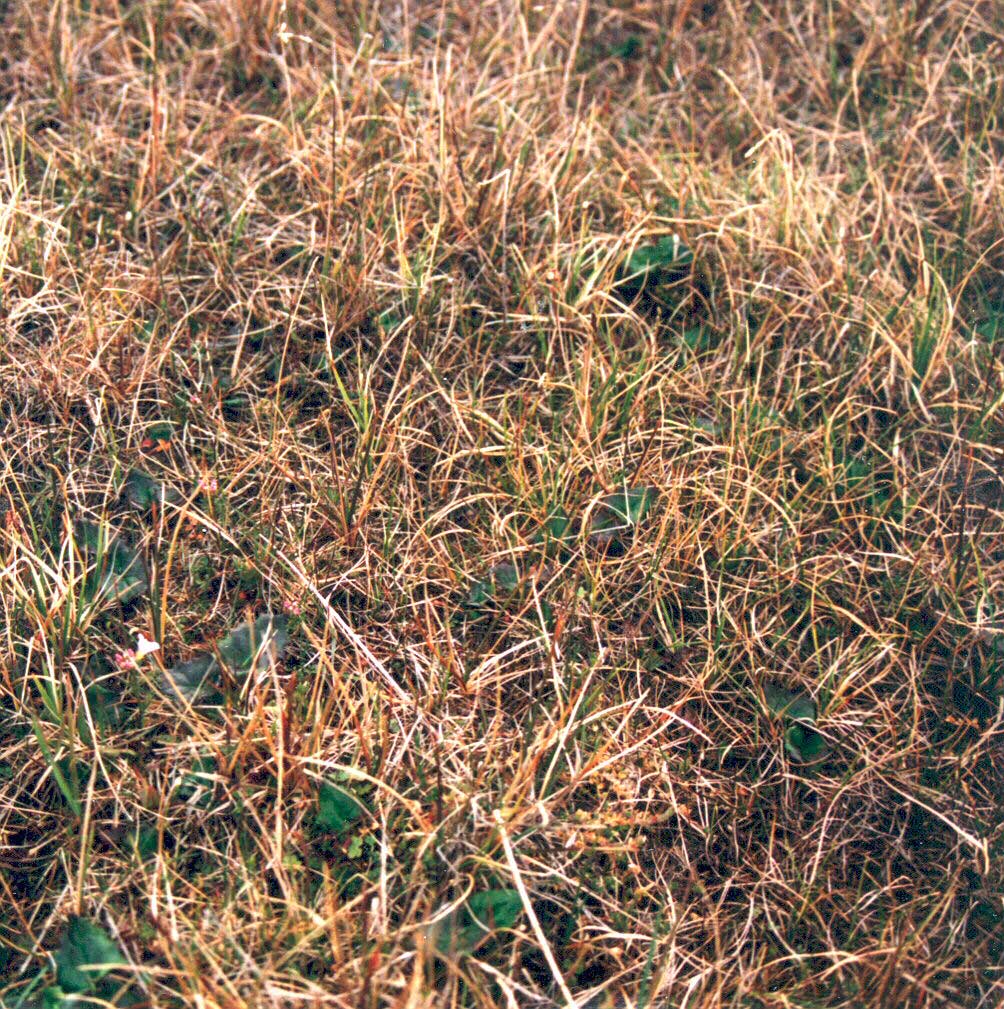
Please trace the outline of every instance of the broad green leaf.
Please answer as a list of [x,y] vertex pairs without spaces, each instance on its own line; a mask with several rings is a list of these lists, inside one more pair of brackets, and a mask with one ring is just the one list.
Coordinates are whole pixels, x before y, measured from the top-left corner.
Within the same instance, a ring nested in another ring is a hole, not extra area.
[[355,797],[340,787],[327,782],[322,782],[318,796],[318,806],[315,822],[322,829],[336,833],[341,833],[353,824],[364,812],[364,807]]
[[557,506],[551,512],[545,522],[544,527],[547,535],[551,538],[557,540],[561,540],[570,537],[571,531],[571,519],[565,511],[563,507]]
[[622,42],[611,49],[611,56],[624,60],[630,60],[639,55],[642,49],[642,42],[638,35],[631,34]]
[[721,425],[707,418],[698,416],[692,419],[691,423],[695,427],[713,436],[719,436],[721,433]]
[[144,860],[150,857],[158,851],[160,842],[159,838],[159,834],[156,828],[149,826],[141,827],[136,836],[134,849],[136,854],[140,860]]
[[978,322],[973,328],[974,333],[991,343],[1004,338],[1004,302],[1003,302],[989,308],[987,317]]
[[532,542],[536,545],[545,545],[550,553],[555,545],[570,543],[575,538],[572,520],[561,505],[557,505],[548,514],[532,537]]
[[821,759],[828,753],[828,745],[822,734],[809,726],[800,723],[796,723],[789,726],[785,734],[785,743],[788,753],[799,762],[810,763]]
[[494,889],[473,894],[462,907],[458,909],[443,922],[437,936],[437,945],[440,952],[445,954],[464,955],[474,952],[479,945],[495,931],[514,928],[523,912],[523,906],[518,892],[511,889]]
[[816,707],[812,699],[803,693],[790,691],[773,683],[769,683],[764,686],[764,696],[769,710],[775,715],[814,722],[816,715]]
[[509,562],[502,562],[493,566],[488,572],[485,578],[475,583],[468,595],[467,604],[473,607],[482,607],[489,603],[512,594],[518,589],[521,579],[517,568]]
[[474,893],[468,900],[466,906],[474,920],[486,928],[502,929],[513,928],[523,912],[523,906],[519,893],[513,889],[496,889]]
[[76,544],[92,570],[85,581],[84,596],[89,601],[95,602],[102,598],[112,597],[124,604],[149,591],[150,585],[142,558],[128,543],[105,524],[82,520],[74,523],[74,536]]
[[161,422],[156,422],[148,426],[145,433],[146,438],[155,443],[169,442],[173,436],[174,430],[174,426],[171,422],[163,421]]
[[657,496],[657,489],[650,486],[645,486],[618,491],[601,499],[592,511],[589,526],[589,536],[592,541],[599,544],[608,544],[622,539],[649,513]]
[[216,647],[221,659],[233,673],[246,673],[265,669],[283,652],[288,642],[287,624],[289,619],[284,615],[265,614],[251,623],[243,623],[218,643]]
[[131,507],[142,512],[148,511],[155,506],[162,506],[165,502],[177,504],[182,500],[181,495],[175,490],[155,480],[145,472],[137,468],[132,468],[127,475],[124,486],[124,494]]
[[54,956],[57,969],[57,986],[67,993],[80,993],[92,991],[96,982],[116,966],[128,963],[114,942],[101,927],[84,918],[75,916],[70,920],[60,948]]
[[682,335],[683,343],[693,351],[701,353],[712,349],[715,339],[714,333],[707,324],[687,328]]
[[167,670],[162,681],[163,689],[173,691],[192,702],[207,688],[219,686],[220,660],[233,678],[240,679],[255,671],[267,669],[272,662],[278,660],[288,642],[287,624],[289,619],[284,615],[265,614],[251,623],[243,623],[228,635],[216,643],[215,652],[204,652]]
[[182,698],[192,701],[199,695],[203,687],[209,685],[215,680],[219,667],[214,657],[207,653],[198,656],[188,661],[179,663],[165,671],[162,683],[165,689],[177,692]]
[[377,322],[379,326],[385,333],[390,332],[397,328],[403,321],[402,317],[398,314],[396,309],[391,308],[384,311],[377,318]]
[[657,242],[636,247],[619,269],[615,290],[622,296],[631,298],[641,293],[654,298],[668,293],[668,289],[686,277],[693,263],[693,253],[676,235],[660,238]]
[[693,258],[691,251],[676,235],[661,237],[657,242],[637,247],[627,259],[626,269],[629,275],[679,269],[691,263]]
[[189,771],[185,772],[177,783],[175,791],[178,798],[184,802],[193,804],[196,808],[205,809],[210,807],[218,769],[216,757],[202,756],[194,760]]

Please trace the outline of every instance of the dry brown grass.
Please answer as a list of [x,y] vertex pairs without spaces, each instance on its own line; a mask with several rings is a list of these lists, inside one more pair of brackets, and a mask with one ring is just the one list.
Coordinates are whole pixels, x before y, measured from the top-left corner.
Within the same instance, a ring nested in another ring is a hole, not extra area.
[[[14,0],[0,6],[0,613],[0,1005],[35,1005],[71,915],[100,923],[130,961],[131,1004],[166,1006],[522,1007],[600,986],[621,1004],[675,1007],[992,1007],[1003,1003],[1004,781],[1001,641],[1004,561],[1004,12],[998,2],[479,2]],[[285,658],[218,706],[189,707],[163,695],[156,674],[243,618],[285,606],[294,612]],[[153,589],[134,603],[84,607],[72,521],[103,516],[140,546]],[[631,250],[676,232],[695,250],[694,274],[661,306],[625,298],[616,271]],[[517,889],[532,911],[467,955],[434,954],[466,894]],[[768,683],[812,696],[829,753],[811,766],[793,759],[762,692]],[[628,485],[657,487],[658,501],[622,551],[598,549],[586,533],[602,497]],[[327,836],[315,826],[320,781],[338,781],[366,806],[348,836]],[[119,502],[125,473],[138,465],[179,493],[179,501],[139,516]],[[487,615],[464,603],[472,585],[501,563],[517,568],[519,588]],[[142,633],[162,643],[160,654],[125,672],[108,661]],[[538,532],[559,506],[578,530],[562,549],[543,549]],[[156,420],[175,425],[166,446],[147,437]]]

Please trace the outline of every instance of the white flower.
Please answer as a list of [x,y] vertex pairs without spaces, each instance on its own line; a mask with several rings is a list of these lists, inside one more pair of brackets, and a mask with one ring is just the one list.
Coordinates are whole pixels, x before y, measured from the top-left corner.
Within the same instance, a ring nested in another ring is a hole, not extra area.
[[141,632],[137,633],[136,659],[139,660],[147,655],[157,651],[161,648],[158,642],[147,639]]

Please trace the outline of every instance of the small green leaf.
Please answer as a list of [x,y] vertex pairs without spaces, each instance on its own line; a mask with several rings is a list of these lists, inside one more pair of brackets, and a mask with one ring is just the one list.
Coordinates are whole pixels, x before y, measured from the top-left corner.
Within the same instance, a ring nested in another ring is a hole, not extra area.
[[790,756],[801,763],[811,763],[821,759],[828,753],[828,744],[822,734],[807,725],[797,723],[789,726],[785,734],[785,746]]
[[714,344],[714,333],[705,325],[700,325],[685,329],[682,335],[683,343],[691,350],[700,353],[710,350]]
[[611,56],[627,61],[633,59],[641,52],[642,46],[642,41],[637,35],[631,34],[622,42],[611,49]]
[[636,247],[619,269],[614,289],[621,297],[632,298],[640,294],[655,298],[668,294],[669,288],[683,280],[689,272],[693,262],[693,252],[675,235],[660,238],[656,243]]
[[987,317],[978,322],[973,328],[974,333],[992,344],[1000,339],[1004,339],[1004,301],[990,308]]
[[340,833],[353,824],[366,811],[361,803],[347,791],[328,782],[322,782],[318,796],[318,806],[315,822],[318,827],[331,832]]
[[159,848],[159,835],[157,829],[151,826],[143,826],[139,831],[135,840],[135,851],[140,860],[145,860],[157,852]]
[[542,532],[548,539],[560,541],[572,538],[572,521],[562,505],[557,505],[551,510],[543,524]]
[[212,801],[212,794],[215,787],[218,767],[216,758],[211,756],[202,756],[194,759],[190,770],[184,773],[178,781],[175,789],[177,797],[183,802],[190,803],[197,808],[204,809],[209,808]]
[[391,308],[384,311],[377,318],[377,322],[379,326],[385,333],[390,332],[397,328],[403,321],[402,317],[397,313],[396,309]]
[[357,859],[362,855],[363,849],[363,841],[361,835],[356,835],[351,840],[347,852],[347,856],[351,859]]
[[70,920],[60,948],[54,956],[57,969],[57,985],[66,993],[81,993],[93,990],[94,984],[115,966],[128,963],[114,942],[102,928],[87,919],[75,916]]
[[148,426],[145,433],[146,437],[154,442],[169,442],[173,436],[174,428],[172,422],[163,421],[154,423]]
[[602,545],[623,540],[648,514],[657,497],[657,489],[649,485],[615,492],[601,499],[592,511],[589,526],[589,538],[595,543]]
[[572,520],[561,505],[556,505],[548,514],[530,540],[536,545],[545,544],[549,549],[558,544],[567,544],[575,539]]
[[485,578],[475,583],[468,595],[467,600],[468,605],[474,607],[482,607],[489,603],[513,594],[519,587],[521,579],[517,568],[509,562],[501,562],[490,568]]
[[157,505],[162,507],[165,502],[176,504],[182,500],[181,495],[175,490],[155,480],[145,472],[137,468],[133,468],[128,472],[124,485],[124,494],[129,505],[138,511],[145,512]]
[[223,398],[221,402],[221,406],[224,412],[225,416],[232,418],[240,415],[250,407],[252,402],[250,396],[244,392],[238,392],[230,396]]
[[[101,681],[94,681],[87,684],[84,689],[86,707],[81,705],[77,713],[77,723],[78,731],[84,740],[93,743],[91,732],[91,723],[98,729],[109,729],[122,723],[122,713],[116,703],[116,695]],[[84,674],[90,673],[89,662],[83,669]],[[96,658],[93,664],[97,664]]]
[[698,416],[692,419],[691,423],[695,428],[699,429],[708,434],[716,437],[721,434],[721,425],[707,418]]
[[518,892],[511,889],[495,889],[473,894],[462,907],[458,909],[443,922],[437,936],[437,946],[442,954],[465,955],[474,952],[478,946],[494,932],[514,928],[523,912],[523,905]]
[[803,693],[790,691],[773,683],[769,683],[764,686],[764,695],[768,709],[775,715],[795,719],[814,721],[816,717],[816,706],[812,699]]
[[48,986],[43,990],[41,1003],[42,1009],[63,1009],[71,1003],[66,997],[66,993],[58,986]]

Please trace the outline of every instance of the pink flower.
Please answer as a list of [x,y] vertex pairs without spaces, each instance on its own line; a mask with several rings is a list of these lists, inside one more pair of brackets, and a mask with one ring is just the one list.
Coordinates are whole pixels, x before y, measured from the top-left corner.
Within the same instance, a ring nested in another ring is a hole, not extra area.
[[199,489],[206,493],[215,493],[218,489],[218,482],[215,477],[207,476],[203,476],[199,482]]
[[286,597],[282,603],[282,607],[285,613],[291,615],[299,615],[301,612],[299,601],[291,597]]
[[116,665],[120,670],[125,671],[135,666],[136,662],[136,654],[131,648],[115,653],[114,660]]

